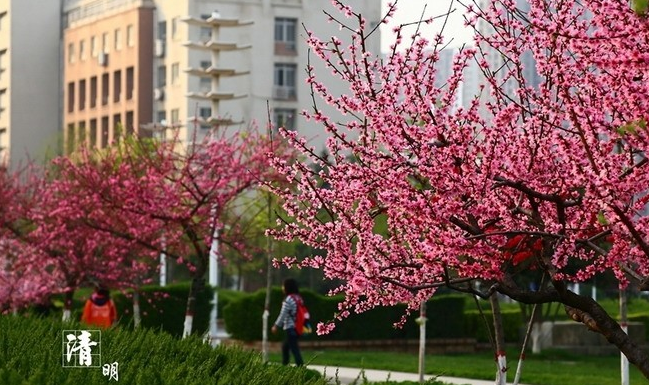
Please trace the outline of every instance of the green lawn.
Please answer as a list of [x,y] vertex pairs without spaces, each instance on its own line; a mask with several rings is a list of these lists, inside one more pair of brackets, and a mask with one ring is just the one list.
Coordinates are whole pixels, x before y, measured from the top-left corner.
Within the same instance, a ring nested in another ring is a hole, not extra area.
[[[537,356],[529,354],[524,364],[521,381],[527,384],[542,385],[618,385],[620,381],[620,360],[618,356],[595,357],[591,356],[579,356],[560,351],[550,351]],[[319,365],[331,366],[354,367],[409,372],[417,372],[417,356],[412,354],[385,352],[358,352],[329,350],[323,351],[312,351],[304,350],[303,355],[306,362]],[[492,354],[487,352],[480,354],[452,355],[427,355],[426,360],[426,372],[430,374],[490,380],[494,378],[495,365]],[[631,366],[630,377],[632,384],[648,383],[635,367]],[[517,363],[514,359],[518,354],[510,352],[508,358],[510,369],[508,376],[509,381],[513,380]],[[280,361],[280,354],[271,354],[270,361]]]

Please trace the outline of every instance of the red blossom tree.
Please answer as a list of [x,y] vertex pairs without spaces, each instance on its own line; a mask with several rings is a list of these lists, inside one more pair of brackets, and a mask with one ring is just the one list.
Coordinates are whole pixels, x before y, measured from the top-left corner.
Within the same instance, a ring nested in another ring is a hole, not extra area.
[[34,228],[24,239],[44,253],[63,279],[60,289],[65,295],[64,319],[69,318],[74,291],[81,286],[103,286],[113,289],[122,289],[138,287],[149,279],[156,267],[155,260],[157,255],[151,250],[130,239],[126,239],[109,233],[103,233],[87,226],[87,217],[89,213],[96,216],[119,215],[99,206],[95,195],[90,193],[85,185],[72,174],[66,172],[71,167],[84,167],[93,162],[85,163],[79,159],[63,157],[53,160],[53,166],[48,174],[40,196],[38,208],[31,211],[30,220]]
[[268,166],[268,154],[271,149],[270,141],[253,130],[230,134],[223,130],[216,130],[201,142],[183,143],[175,139],[160,143],[143,140],[126,140],[118,148],[96,156],[88,152],[79,153],[81,160],[60,162],[60,168],[65,180],[73,180],[82,192],[83,199],[78,199],[76,205],[82,216],[81,222],[90,231],[115,237],[154,253],[164,252],[168,256],[188,266],[192,279],[187,305],[184,335],[191,334],[196,295],[204,287],[210,249],[215,232],[221,244],[246,254],[245,244],[237,233],[238,225],[224,232],[224,212],[231,218],[238,197],[272,175]]
[[[89,204],[91,198],[75,179],[68,178],[54,167],[46,171],[31,167],[22,172],[4,175],[2,193],[5,198],[3,208],[3,219],[0,225],[0,279],[3,283],[3,291],[0,295],[0,302],[15,309],[48,299],[51,294],[63,293],[65,298],[63,320],[69,319],[74,291],[81,286],[106,285],[112,288],[133,287],[134,276],[142,276],[144,266],[130,257],[138,245],[130,241],[97,232],[85,226],[84,213],[80,208]],[[62,164],[71,159],[59,158],[54,164]]]
[[45,302],[49,299],[49,295],[58,290],[61,276],[58,271],[52,268],[52,260],[38,248],[28,242],[26,237],[34,228],[29,219],[30,215],[38,205],[42,183],[42,178],[34,167],[29,166],[21,169],[11,171],[6,168],[0,168],[0,224],[0,313],[11,310],[16,311],[27,306]]
[[[649,176],[645,154],[649,143],[649,18],[632,9],[626,0],[589,1],[529,0],[523,8],[513,0],[496,0],[468,6],[467,23],[476,29],[475,48],[462,48],[455,59],[451,76],[442,87],[436,85],[438,52],[445,44],[440,34],[429,40],[416,33],[404,49],[400,27],[395,29],[397,40],[389,57],[381,59],[364,48],[370,31],[366,21],[341,1],[335,1],[344,16],[331,15],[351,37],[347,42],[336,36],[324,41],[307,31],[310,48],[350,89],[345,95],[331,95],[312,66],[308,67],[308,80],[314,96],[313,110],[303,113],[327,129],[330,160],[319,156],[294,132],[283,133],[307,159],[291,164],[275,164],[294,187],[291,191],[276,189],[289,216],[273,234],[284,239],[301,239],[304,243],[328,252],[299,263],[323,269],[327,277],[345,281],[336,292],[346,293],[337,318],[376,307],[405,302],[415,309],[442,285],[488,298],[494,291],[527,304],[562,303],[569,315],[617,346],[649,379],[649,356],[627,336],[618,323],[592,298],[572,292],[567,285],[613,271],[623,288],[632,283],[646,289],[649,276],[649,218],[647,211]],[[456,107],[464,69],[473,61],[483,74],[482,86],[469,107]],[[519,278],[532,270],[541,288],[533,290]],[[336,107],[342,116],[328,116],[321,111],[322,103]],[[378,222],[388,222],[386,233],[376,232]],[[328,323],[317,328],[325,333],[334,327]],[[529,71],[536,73],[540,82],[530,82]],[[481,281],[486,291],[478,291],[475,281]]]

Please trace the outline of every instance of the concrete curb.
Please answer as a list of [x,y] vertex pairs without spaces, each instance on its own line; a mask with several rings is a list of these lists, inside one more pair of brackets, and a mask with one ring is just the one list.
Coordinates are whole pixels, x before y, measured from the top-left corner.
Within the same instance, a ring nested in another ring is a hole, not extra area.
[[[415,373],[393,372],[381,370],[340,367],[329,367],[318,365],[308,365],[307,367],[311,369],[316,370],[324,374],[326,378],[331,379],[331,383],[335,383],[336,377],[342,385],[349,384],[360,378],[362,383],[363,375],[369,382],[376,382],[389,380],[397,382],[404,381],[419,381],[419,375]],[[446,383],[458,385],[494,385],[495,380],[481,380],[442,376],[427,375],[423,378],[426,380],[432,379]]]

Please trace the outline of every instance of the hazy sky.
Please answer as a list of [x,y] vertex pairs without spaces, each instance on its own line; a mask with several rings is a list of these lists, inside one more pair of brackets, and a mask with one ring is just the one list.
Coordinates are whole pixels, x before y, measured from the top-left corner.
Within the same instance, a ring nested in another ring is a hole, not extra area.
[[[398,9],[393,20],[393,25],[388,27],[384,27],[382,31],[382,51],[389,51],[389,45],[393,42],[394,36],[391,28],[396,25],[420,20],[423,11],[425,17],[436,16],[445,14],[449,8],[449,4],[453,2],[453,6],[456,10],[450,17],[445,28],[444,35],[447,43],[450,38],[453,38],[451,46],[458,46],[471,41],[472,35],[472,29],[464,27],[464,20],[463,16],[464,10],[462,6],[454,0],[400,0],[397,4]],[[422,30],[424,34],[432,37],[440,30],[443,23],[440,18],[431,25],[424,26]],[[381,0],[384,11],[389,0]],[[414,32],[414,26],[411,30]]]

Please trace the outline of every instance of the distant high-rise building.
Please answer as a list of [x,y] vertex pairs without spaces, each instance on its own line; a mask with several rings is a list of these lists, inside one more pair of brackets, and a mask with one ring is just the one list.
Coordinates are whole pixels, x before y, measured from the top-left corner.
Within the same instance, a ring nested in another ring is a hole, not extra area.
[[458,52],[458,50],[454,48],[446,48],[438,51],[439,59],[435,64],[436,73],[435,82],[435,87],[444,87],[452,74],[453,65],[453,61],[455,56]]
[[[506,60],[498,50],[489,46],[483,45],[480,50],[486,55],[485,59],[489,65],[489,68],[499,82],[501,90],[511,98],[516,98],[516,91],[520,86],[516,80],[510,77],[506,79],[507,73],[510,67],[506,64]],[[525,51],[519,59],[523,69],[523,77],[526,86],[535,88],[540,84],[542,80],[536,68],[536,62],[531,51]],[[493,27],[480,19],[477,26],[478,32],[483,36],[487,36],[494,35],[495,31]],[[516,0],[516,5],[520,12],[525,13],[529,11],[530,7],[527,0]],[[485,83],[485,88],[480,97],[485,101],[490,98],[491,86],[486,82],[479,80],[479,82]],[[482,0],[479,6],[483,9],[487,9],[493,0]],[[484,75],[474,62],[479,78],[484,80]],[[486,112],[483,108],[482,113]]]
[[461,105],[466,108],[470,107],[473,100],[477,97],[479,97],[481,80],[483,80],[483,75],[480,68],[475,60],[469,60],[466,67],[463,72],[463,77],[461,89]]
[[60,116],[60,78],[61,68],[59,51],[61,34],[61,4],[59,0],[1,0],[0,5],[0,165],[18,166],[25,163],[29,160],[40,161],[49,153],[54,154],[57,150],[56,145],[59,138]]

